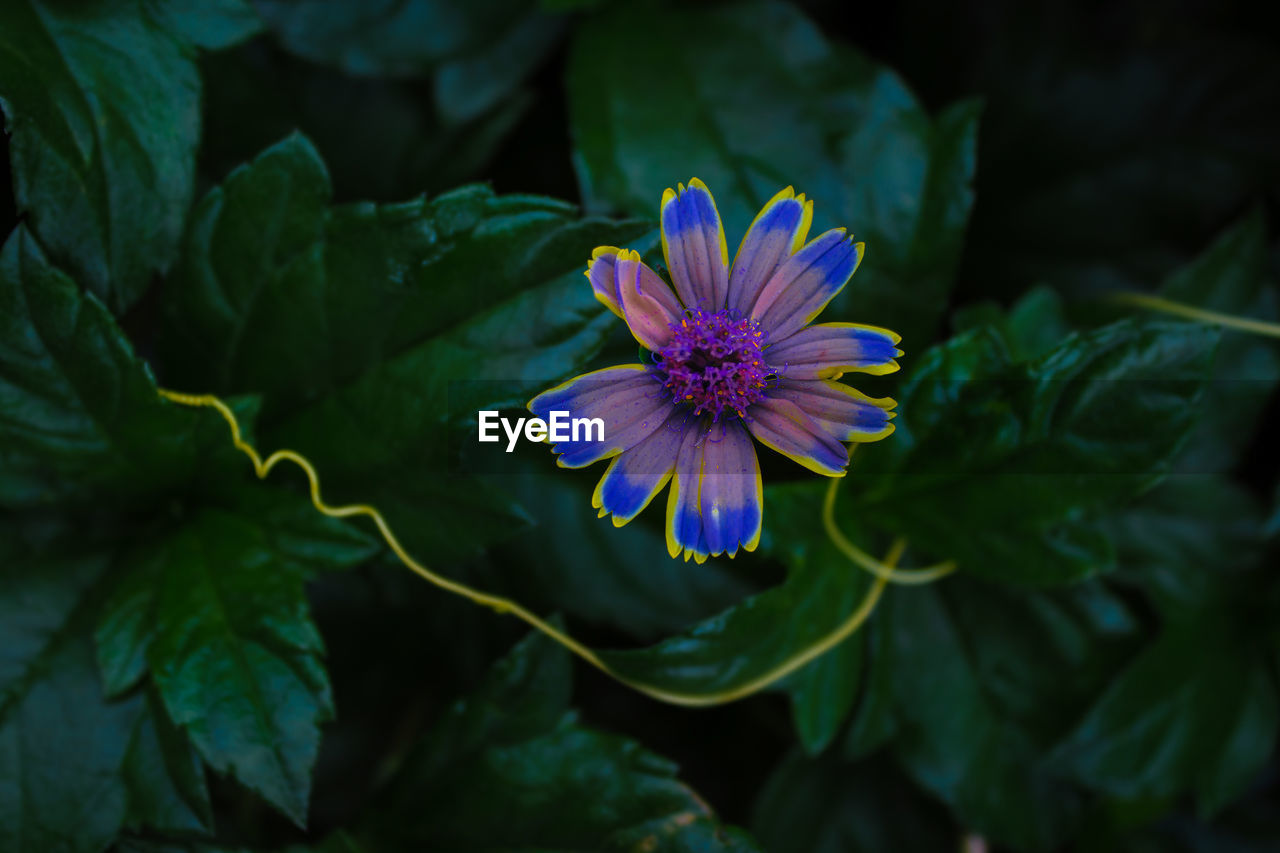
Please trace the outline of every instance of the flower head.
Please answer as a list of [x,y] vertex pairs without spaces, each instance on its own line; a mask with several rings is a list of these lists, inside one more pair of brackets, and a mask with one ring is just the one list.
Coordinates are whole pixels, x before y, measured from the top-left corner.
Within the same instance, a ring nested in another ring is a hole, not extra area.
[[582,375],[534,397],[528,408],[543,419],[555,410],[604,421],[604,439],[555,442],[552,447],[562,467],[582,467],[606,458],[612,460],[595,490],[593,505],[619,527],[632,519],[671,481],[667,510],[667,544],[671,557],[697,558],[756,548],[762,527],[762,483],[753,438],[815,472],[842,477],[848,464],[847,441],[873,441],[891,434],[894,400],[871,398],[836,380],[848,370],[882,375],[897,369],[899,335],[881,328],[847,323],[810,324],[850,279],[864,252],[840,227],[806,242],[813,206],[789,187],[773,197],[753,220],[730,266],[723,229],[712,195],[697,178],[688,187],[665,191],[661,211],[662,246],[672,285],[642,262],[638,252],[612,247],[597,247],[586,272],[597,298],[623,320],[650,356],[649,363],[623,365]]

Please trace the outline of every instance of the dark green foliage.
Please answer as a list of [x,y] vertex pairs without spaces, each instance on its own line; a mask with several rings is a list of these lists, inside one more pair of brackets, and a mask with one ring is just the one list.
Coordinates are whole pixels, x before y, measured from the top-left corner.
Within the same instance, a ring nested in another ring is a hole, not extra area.
[[169,713],[213,768],[233,775],[300,822],[304,820],[310,773],[319,741],[318,725],[333,714],[328,680],[319,658],[323,645],[308,615],[302,584],[305,569],[271,546],[271,536],[254,522],[217,510],[206,510],[166,536],[124,553],[96,635],[107,692],[126,691],[148,668]]
[[1158,479],[1197,418],[1204,381],[1218,335],[1213,329],[1185,324],[1140,325],[1126,321],[1064,340],[1059,346],[1031,361],[1017,364],[1000,332],[984,327],[959,335],[921,357],[901,392],[902,422],[887,452],[866,454],[868,463],[855,465],[847,514],[916,540],[932,555],[957,559],[969,573],[1019,583],[1045,583],[1081,578],[1111,567],[1111,545],[1096,531],[1096,513],[1132,496]]
[[[1215,362],[1196,438],[1179,461],[1178,470],[1193,473],[1210,473],[1229,469],[1251,437],[1250,430],[1241,427],[1256,422],[1280,377],[1280,351],[1269,341],[1252,335],[1227,335]],[[1275,321],[1279,315],[1274,277],[1266,275],[1266,225],[1260,208],[1255,210],[1225,232],[1192,262],[1174,271],[1163,283],[1159,294],[1170,299],[1200,306],[1210,310],[1261,320]]]
[[434,101],[449,120],[472,119],[506,96],[542,61],[559,36],[563,22],[557,17],[540,11],[535,0],[485,0],[458,4],[443,0],[377,0],[373,3],[356,0],[261,0],[256,4],[266,22],[287,49],[312,61],[335,66],[354,76],[431,76]]
[[29,211],[35,231],[51,253],[90,290],[122,310],[140,296],[154,271],[167,269],[173,258],[193,189],[194,157],[199,140],[200,83],[189,39],[225,41],[233,24],[222,18],[241,15],[240,4],[226,3],[198,26],[189,13],[169,11],[170,3],[122,0],[86,5],[30,0],[5,3],[0,18],[0,99],[8,121],[17,208]]
[[7,507],[32,507],[66,503],[81,504],[104,498],[116,501],[140,498],[176,485],[191,476],[205,452],[227,461],[224,436],[193,413],[175,408],[159,399],[148,367],[136,355],[111,314],[97,298],[78,289],[74,281],[51,264],[30,232],[20,225],[0,247],[0,314],[4,336],[0,337],[0,386],[6,413],[0,425],[0,502]]
[[571,206],[545,198],[496,195],[486,187],[466,187],[439,197],[396,204],[330,206],[328,175],[311,144],[291,136],[230,176],[195,208],[183,262],[167,293],[169,349],[184,386],[268,393],[277,425],[265,434],[271,446],[292,445],[321,465],[330,497],[372,502],[384,510],[415,553],[450,559],[473,555],[479,545],[523,524],[523,516],[510,497],[469,476],[450,473],[445,427],[478,409],[520,405],[550,378],[565,376],[599,348],[611,319],[582,284],[581,267],[595,245],[633,242],[652,231],[650,223],[581,219]]
[[1266,760],[1274,743],[1277,720],[1277,700],[1265,656],[1215,613],[1196,622],[1172,626],[1117,678],[1056,752],[1058,760],[1085,783],[1125,798],[1167,796],[1188,787],[1195,791],[1201,812],[1210,814],[1240,794]]
[[427,737],[414,747],[385,793],[386,804],[374,811],[363,834],[379,840],[371,848],[458,850],[498,849],[507,850],[578,849],[588,850],[745,851],[756,849],[736,831],[717,826],[705,803],[674,777],[675,766],[632,741],[584,727],[569,708],[571,675],[569,655],[545,638],[534,635],[496,665],[478,691],[452,706]]
[[[579,510],[590,502],[591,484],[561,476],[561,471],[544,471],[511,479],[511,488],[531,517],[532,526],[503,545],[497,559],[519,559],[524,567],[523,578],[513,581],[513,594],[524,603],[554,605],[586,623],[620,628],[639,639],[653,639],[677,632],[740,601],[753,591],[753,584],[731,565],[715,560],[701,566],[653,557],[666,551],[662,532],[651,525],[636,523],[619,529]],[[530,463],[543,470],[541,454]],[[556,590],[573,590],[572,597],[557,594]],[[600,572],[601,565],[610,565],[610,572]]]
[[[429,108],[420,86],[408,79],[352,78],[332,68],[321,68],[255,40],[239,48],[205,55],[200,64],[206,85],[204,114],[206,126],[200,165],[203,179],[219,183],[234,169],[294,132],[302,132],[318,146],[331,176],[338,199],[401,201],[419,192],[441,192],[476,179],[517,122],[528,115],[535,97],[522,88],[473,119],[454,121]],[[369,138],[377,139],[378,157],[369,156]],[[271,87],[260,85],[264,78],[273,80]]]
[[[791,754],[779,766],[760,795],[753,827],[763,845],[774,853],[874,853],[907,850],[942,850],[954,844],[954,830],[938,807],[914,791],[886,759],[872,759],[856,765],[842,764],[837,758],[811,759]],[[902,819],[902,808],[910,808],[911,820]]]
[[[1280,346],[1275,339],[1151,314],[1109,296],[1124,288],[1255,321],[1276,322],[1279,53],[1253,12],[1156,5],[884,4],[855,13],[831,0],[615,0],[213,0],[18,0],[0,4],[0,103],[5,129],[0,197],[0,853],[398,853],[402,851],[901,851],[958,849],[966,840],[1000,851],[1263,851],[1277,848],[1280,500],[1275,453]],[[542,445],[511,452],[475,442],[477,409],[517,414],[537,391],[587,370],[636,360],[637,344],[581,276],[595,246],[631,247],[662,267],[656,219],[663,189],[697,176],[715,192],[732,253],[761,204],[788,184],[816,202],[812,233],[844,226],[866,242],[866,261],[821,319],[888,326],[904,335],[900,374],[844,378],[898,404],[895,435],[860,448],[834,494],[836,525],[872,555],[904,542],[904,567],[952,559],[959,571],[935,584],[888,586],[860,631],[845,630],[878,586],[833,543],[821,519],[827,483],[764,449],[765,527],[758,551],[700,565],[669,559],[662,529],[666,496],[623,529],[595,516],[590,493],[601,470],[560,471]],[[442,575],[518,602],[591,647],[616,675],[686,704],[763,693],[715,710],[660,705],[494,608],[478,607],[409,573],[368,520],[317,513],[304,474],[282,460],[263,483],[217,413],[165,400],[159,389],[219,394],[262,455],[287,446],[312,460],[328,504],[374,503],[411,556]]]
[[0,779],[0,841],[6,851],[101,850],[124,828],[148,826],[169,832],[208,831],[211,827],[211,808],[202,769],[186,738],[177,731],[154,692],[140,689],[120,698],[108,699],[95,665],[91,620],[111,551],[73,542],[70,527],[34,520],[22,523],[6,519],[0,553],[0,605],[6,650],[0,675]]

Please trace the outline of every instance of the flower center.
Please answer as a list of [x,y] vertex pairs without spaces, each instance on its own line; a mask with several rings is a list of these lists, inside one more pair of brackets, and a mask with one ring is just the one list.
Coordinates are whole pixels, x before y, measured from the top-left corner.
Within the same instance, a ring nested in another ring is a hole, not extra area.
[[674,399],[691,407],[694,415],[711,414],[717,422],[726,411],[745,417],[746,408],[762,397],[770,374],[765,366],[762,354],[762,335],[757,322],[747,318],[731,319],[728,309],[710,314],[698,309],[670,325],[674,335],[670,343],[657,354],[658,371],[665,376],[664,386]]

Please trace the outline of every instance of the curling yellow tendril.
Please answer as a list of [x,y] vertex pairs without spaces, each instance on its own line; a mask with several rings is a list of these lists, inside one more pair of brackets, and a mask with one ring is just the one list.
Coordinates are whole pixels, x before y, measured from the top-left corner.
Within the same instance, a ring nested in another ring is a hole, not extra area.
[[[828,634],[766,673],[738,686],[705,694],[682,693],[635,681],[616,671],[592,650],[512,600],[481,591],[438,574],[414,559],[402,546],[379,511],[371,505],[357,504],[331,507],[322,500],[318,475],[309,460],[293,450],[284,449],[273,452],[264,460],[253,446],[243,439],[238,421],[229,407],[214,395],[198,395],[158,389],[163,398],[182,405],[215,408],[229,425],[234,446],[250,458],[258,478],[265,478],[277,463],[288,460],[301,468],[308,478],[311,503],[321,514],[337,518],[366,516],[372,519],[390,549],[407,568],[437,587],[502,613],[514,615],[608,676],[652,698],[672,704],[691,707],[704,707],[728,703],[751,695],[778,681],[823,654],[857,631],[874,610],[889,579],[879,575],[857,609],[841,624]],[[869,562],[893,576],[893,568],[906,546],[905,540],[897,539],[881,564],[864,554]],[[846,547],[861,554],[842,537],[846,545],[835,544],[848,554]]]
[[1134,292],[1118,292],[1108,296],[1111,300],[1124,304],[1132,305],[1194,320],[1211,325],[1215,325],[1259,335],[1280,338],[1280,324],[1227,314],[1208,310],[1152,295]]
[[[888,560],[881,562],[855,545],[846,537],[836,524],[834,510],[840,479],[832,479],[829,483],[822,509],[822,519],[825,530],[835,546],[852,562],[882,581],[902,585],[921,585],[935,581],[955,571],[957,567],[954,561],[945,561],[924,568],[908,570],[895,569]],[[852,456],[858,445],[850,445],[849,455]]]

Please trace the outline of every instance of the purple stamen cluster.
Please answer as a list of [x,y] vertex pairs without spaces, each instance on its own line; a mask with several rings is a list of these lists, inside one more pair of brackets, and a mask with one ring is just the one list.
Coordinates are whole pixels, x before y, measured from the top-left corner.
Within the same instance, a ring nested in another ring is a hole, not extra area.
[[728,411],[745,418],[747,408],[762,397],[770,375],[763,358],[762,333],[757,322],[747,318],[733,318],[728,310],[710,313],[697,309],[669,326],[674,334],[670,343],[657,354],[657,369],[664,378],[664,386],[676,402],[689,406],[695,415],[710,414],[716,422]]

